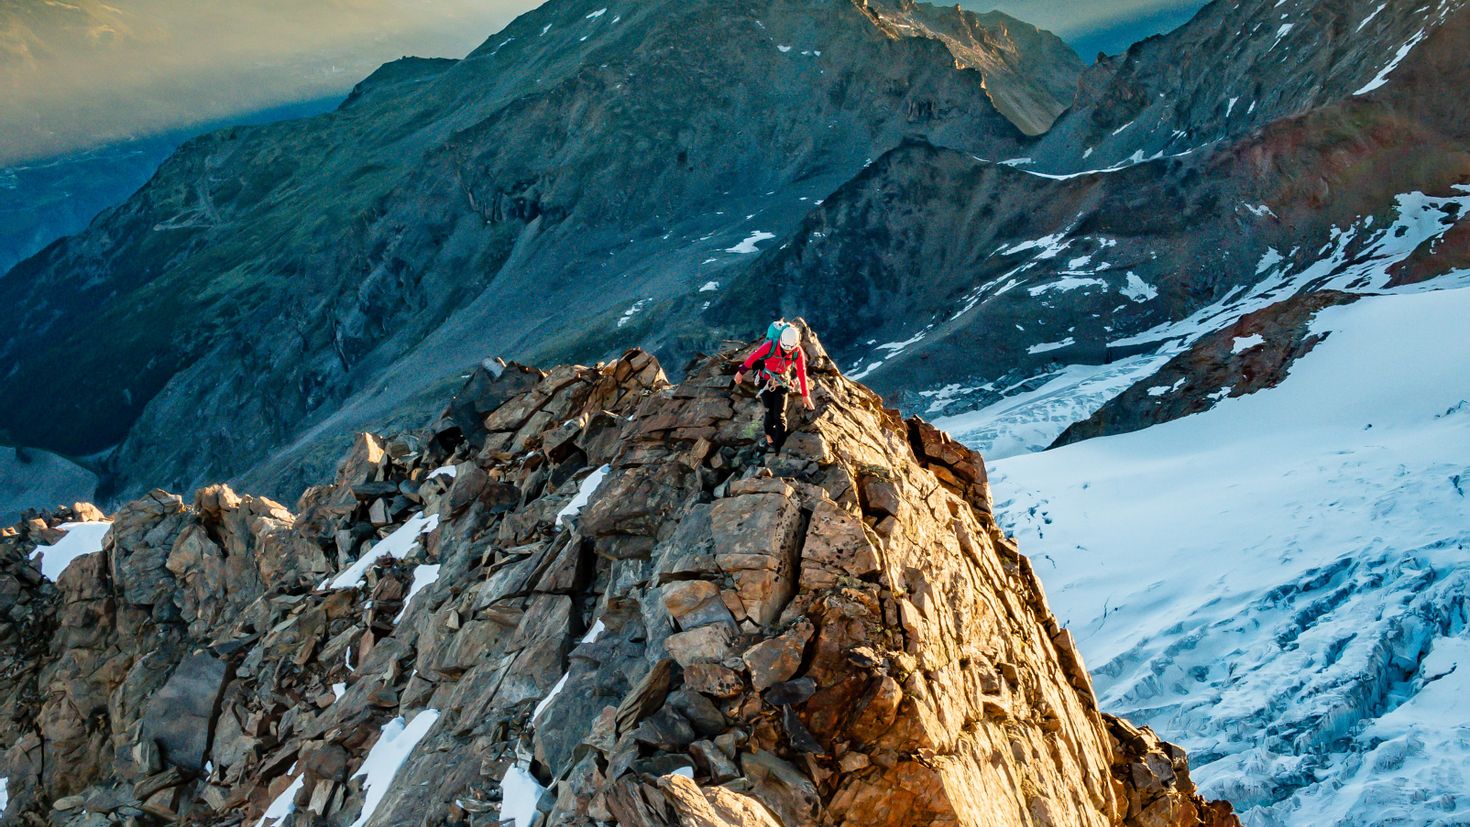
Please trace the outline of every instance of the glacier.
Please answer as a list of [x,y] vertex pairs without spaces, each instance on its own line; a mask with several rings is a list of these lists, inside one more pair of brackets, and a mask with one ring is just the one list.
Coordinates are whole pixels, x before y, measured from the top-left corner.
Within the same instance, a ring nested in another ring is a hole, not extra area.
[[1220,402],[1208,411],[1131,433],[990,461],[998,518],[1032,556],[1059,617],[1070,627],[1093,671],[1103,709],[1147,724],[1188,748],[1202,793],[1232,800],[1248,825],[1470,825],[1470,718],[1463,700],[1470,692],[1470,501],[1470,342],[1463,333],[1470,314],[1470,285],[1461,273],[1412,290],[1374,294],[1318,314],[1312,328],[1327,335],[1276,388]]

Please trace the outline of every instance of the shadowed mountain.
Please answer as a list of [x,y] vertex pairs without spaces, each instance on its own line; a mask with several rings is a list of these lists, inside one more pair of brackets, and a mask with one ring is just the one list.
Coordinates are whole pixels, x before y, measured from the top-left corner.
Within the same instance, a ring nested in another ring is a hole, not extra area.
[[1418,4],[1363,0],[1250,0],[1231,4],[1217,0],[1204,7],[1188,24],[1172,32],[1135,43],[1125,54],[1093,64],[1083,75],[1075,103],[1038,145],[1028,152],[1039,171],[1062,172],[1100,168],[1187,151],[1223,139],[1237,138],[1278,119],[1293,116],[1377,88],[1418,43],[1464,5],[1463,0],[1432,0]]
[[[1460,10],[1426,33],[1377,88],[1190,153],[1102,172],[1046,176],[916,141],[887,153],[812,211],[791,241],[768,254],[703,313],[699,326],[742,328],[769,314],[761,294],[779,294],[781,311],[811,319],[846,366],[909,408],[935,413],[984,405],[1050,380],[1063,365],[1117,365],[1148,372],[1195,338],[1300,291],[1322,288],[1366,289],[1423,280],[1466,266],[1464,219],[1470,181],[1469,124],[1457,102],[1437,91],[1470,78],[1461,56],[1470,42],[1470,11]],[[1045,447],[1066,422],[1031,448]],[[1178,43],[1192,43],[1187,26]]]
[[[885,151],[910,137],[990,156],[1016,151],[1025,134],[988,99],[986,90],[1035,127],[1082,66],[1059,40],[1004,18],[827,0],[746,3],[736,10],[708,3],[664,2],[615,7],[579,0],[559,0],[523,16],[462,61],[407,60],[388,65],[361,84],[337,112],[299,122],[221,131],[187,143],[133,199],[100,217],[87,232],[49,247],[0,280],[0,302],[12,330],[0,353],[11,366],[0,383],[12,403],[0,417],[0,434],[10,441],[81,455],[119,444],[112,461],[122,491],[167,480],[182,484],[236,473],[296,442],[283,467],[330,460],[321,437],[347,438],[352,422],[381,420],[490,352],[597,356],[647,333],[652,300],[697,292],[748,264],[765,239],[788,236],[811,206]],[[114,378],[98,388],[60,387],[50,378],[74,373]]]

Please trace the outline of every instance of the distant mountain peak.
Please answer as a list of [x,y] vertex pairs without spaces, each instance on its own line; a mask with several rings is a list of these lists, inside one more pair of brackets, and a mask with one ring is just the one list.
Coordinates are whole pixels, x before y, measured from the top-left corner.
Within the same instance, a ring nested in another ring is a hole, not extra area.
[[878,25],[895,37],[923,37],[942,42],[954,57],[957,66],[980,71],[986,93],[995,107],[1027,135],[1038,135],[1047,131],[1055,120],[1071,103],[1084,65],[1071,48],[1057,36],[1001,12],[978,14],[956,6],[946,7],[906,0],[862,0],[861,6]]
[[1178,154],[1221,140],[1239,138],[1271,122],[1301,114],[1377,88],[1424,38],[1466,7],[1465,0],[1426,0],[1416,3],[1375,0],[1217,0],[1204,7],[1189,23],[1171,32],[1135,43],[1125,54],[1100,61],[1083,73],[1076,101],[1031,152],[1039,168],[1049,172],[1071,172]]

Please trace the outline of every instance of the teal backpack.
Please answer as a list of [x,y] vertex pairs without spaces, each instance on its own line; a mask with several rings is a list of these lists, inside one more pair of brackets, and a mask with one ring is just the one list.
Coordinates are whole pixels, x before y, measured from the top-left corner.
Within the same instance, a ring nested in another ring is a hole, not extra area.
[[777,355],[780,342],[780,338],[785,329],[791,325],[782,318],[771,322],[766,332],[766,338],[770,346],[770,355]]
[[[780,340],[782,333],[792,325],[782,318],[771,322],[766,332],[766,342],[769,346],[767,358],[778,355],[780,351]],[[787,388],[791,387],[790,367],[785,374],[779,375],[772,374],[764,369],[764,360],[755,368],[769,380]]]

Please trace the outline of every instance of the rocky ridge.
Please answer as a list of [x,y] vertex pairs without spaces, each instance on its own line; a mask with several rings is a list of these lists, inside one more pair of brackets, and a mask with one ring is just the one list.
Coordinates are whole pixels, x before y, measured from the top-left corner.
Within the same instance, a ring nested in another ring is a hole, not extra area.
[[76,558],[52,585],[29,558],[68,513],[8,528],[0,542],[5,714],[0,720],[0,773],[9,788],[4,824],[492,824],[509,817],[521,824],[1028,824],[1235,825],[1228,806],[1196,797],[1182,750],[1099,710],[1070,633],[1056,624],[1030,563],[995,525],[982,459],[918,418],[904,419],[835,369],[817,341],[807,338],[819,408],[802,416],[781,452],[759,456],[754,402],[730,396],[731,351],[691,362],[680,385],[669,385],[657,361],[639,350],[597,367],[530,368],[487,362],[431,425],[386,439],[363,433],[331,483],[306,490],[295,508],[214,485],[187,501],[158,490],[117,510],[102,550]]

